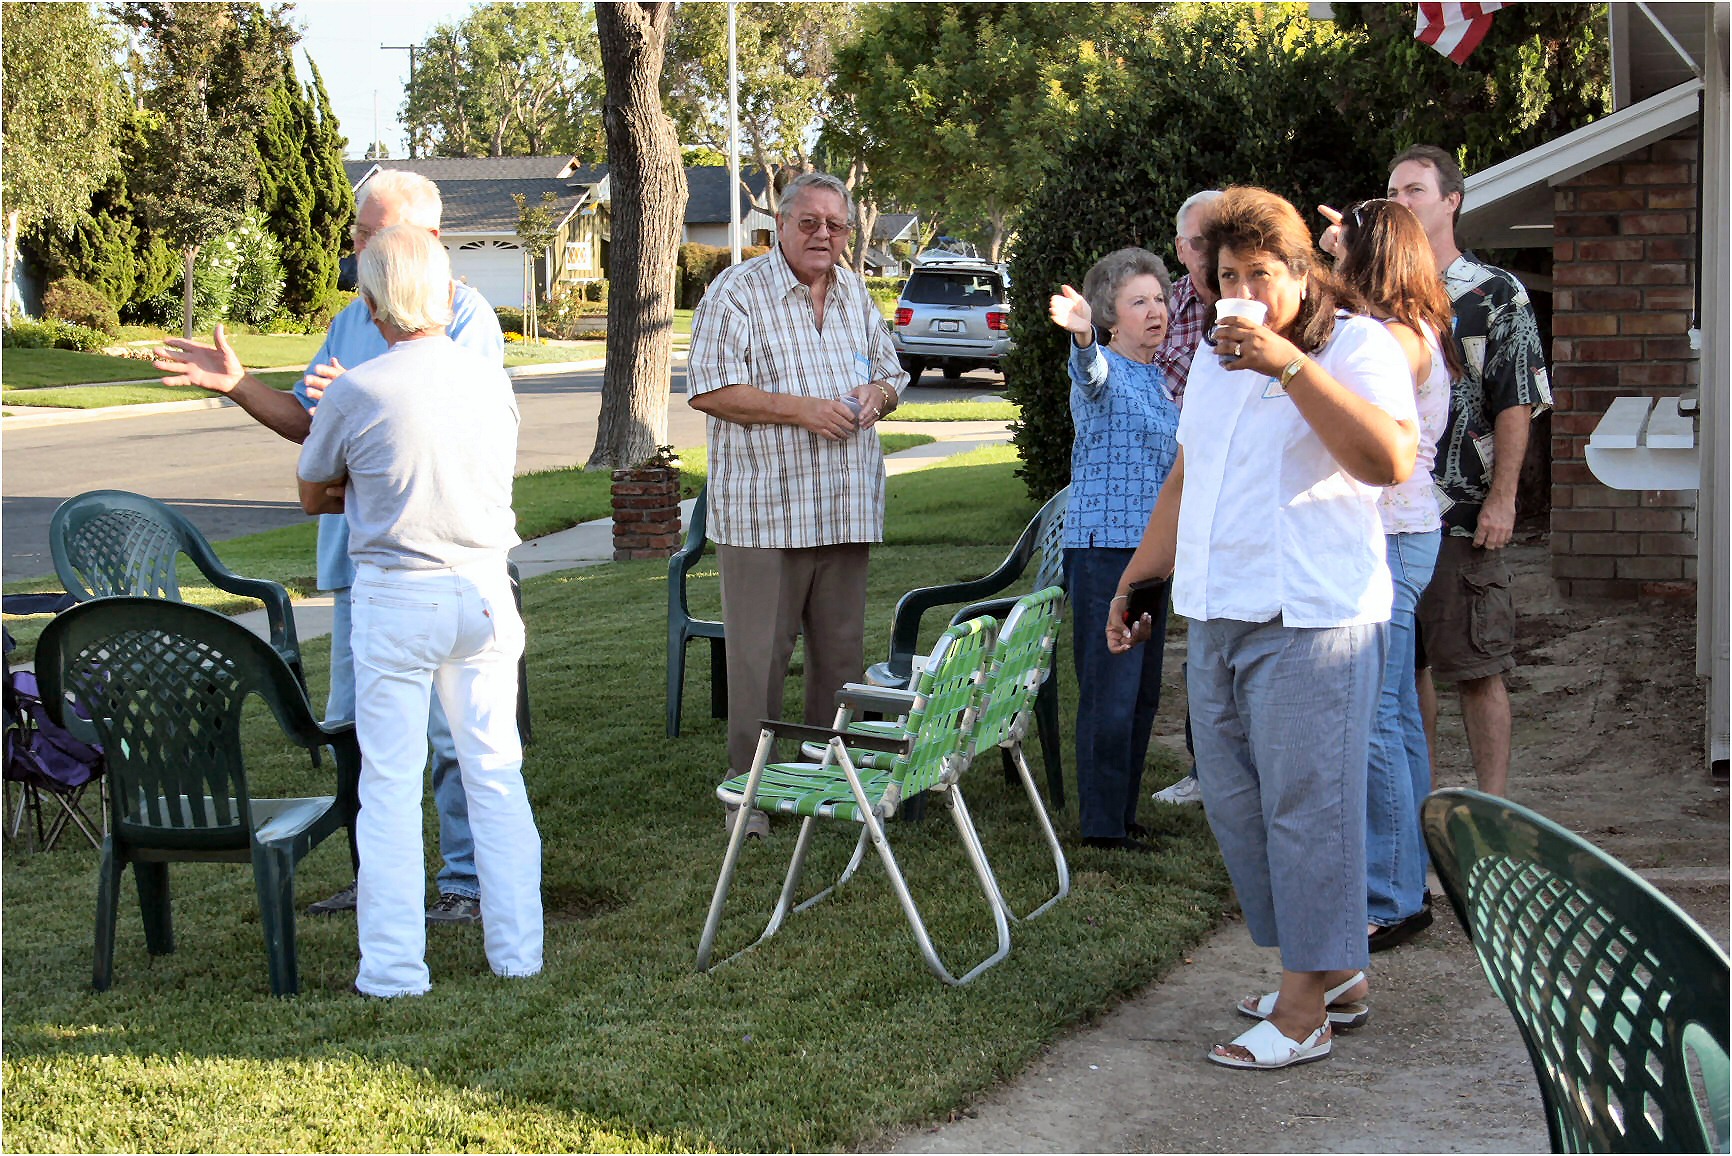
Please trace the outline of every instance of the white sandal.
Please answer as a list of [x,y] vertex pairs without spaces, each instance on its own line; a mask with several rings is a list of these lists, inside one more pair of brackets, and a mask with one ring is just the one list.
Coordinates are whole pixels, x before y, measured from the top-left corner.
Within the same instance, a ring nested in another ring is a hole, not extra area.
[[1332,1050],[1332,1032],[1327,1021],[1301,1041],[1292,1040],[1266,1018],[1226,1045],[1243,1048],[1252,1055],[1250,1060],[1222,1054],[1211,1047],[1207,1058],[1218,1064],[1238,1069],[1274,1070],[1326,1058]]
[[[1339,1003],[1341,996],[1365,979],[1363,971],[1356,973],[1345,982],[1324,992],[1328,1023],[1337,1028],[1353,1028],[1362,1025],[1369,1017],[1369,1006],[1362,1002]],[[1272,1014],[1278,998],[1278,992],[1272,992],[1259,997],[1246,997],[1234,1006],[1239,1014],[1264,1021]]]

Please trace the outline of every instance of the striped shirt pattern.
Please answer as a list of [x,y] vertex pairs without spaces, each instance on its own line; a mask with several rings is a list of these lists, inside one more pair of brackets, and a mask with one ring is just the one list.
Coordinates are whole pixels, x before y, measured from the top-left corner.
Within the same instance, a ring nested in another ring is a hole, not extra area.
[[[837,265],[826,299],[823,330],[817,328],[810,290],[799,282],[778,248],[726,270],[715,279],[695,312],[687,376],[688,397],[740,383],[772,393],[836,400],[862,384],[857,354],[869,359],[871,380],[887,381],[899,396],[906,385],[886,323],[857,275]],[[882,541],[885,473],[877,431],[867,430],[841,442],[829,441],[796,425],[764,424],[746,426],[711,417],[707,423],[709,538],[721,544],[757,548],[797,548]]]

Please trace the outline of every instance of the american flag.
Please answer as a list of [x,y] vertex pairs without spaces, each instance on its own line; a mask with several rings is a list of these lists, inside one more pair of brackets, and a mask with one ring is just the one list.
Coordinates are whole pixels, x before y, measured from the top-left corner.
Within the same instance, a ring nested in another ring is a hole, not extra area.
[[1462,65],[1483,40],[1491,25],[1493,13],[1506,5],[1501,2],[1459,3],[1438,3],[1419,3],[1415,38],[1430,46],[1458,65]]

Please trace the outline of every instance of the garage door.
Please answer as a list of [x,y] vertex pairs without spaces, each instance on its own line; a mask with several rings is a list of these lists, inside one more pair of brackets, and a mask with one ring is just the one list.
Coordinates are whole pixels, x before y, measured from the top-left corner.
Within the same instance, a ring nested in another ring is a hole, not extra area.
[[491,305],[521,308],[523,303],[523,253],[520,247],[508,241],[485,240],[463,243],[451,254],[453,277],[466,280],[469,286],[479,291]]

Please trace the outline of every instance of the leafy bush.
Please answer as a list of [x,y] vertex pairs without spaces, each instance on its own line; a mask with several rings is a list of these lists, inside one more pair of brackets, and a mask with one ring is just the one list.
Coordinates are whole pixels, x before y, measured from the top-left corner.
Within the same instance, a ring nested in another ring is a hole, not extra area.
[[97,288],[75,277],[62,277],[48,286],[43,295],[42,308],[45,317],[56,319],[99,330],[112,337],[119,332],[119,316],[115,305]]
[[1066,335],[1048,320],[1044,301],[1066,283],[1077,287],[1093,262],[1119,247],[1139,245],[1165,256],[1176,275],[1184,271],[1170,255],[1175,212],[1197,190],[1255,183],[1286,197],[1308,214],[1316,203],[1349,204],[1383,183],[1385,159],[1356,145],[1355,113],[1317,96],[1331,90],[1345,47],[1333,25],[1278,6],[1201,5],[1174,8],[1131,64],[1138,98],[1105,114],[1079,117],[1079,132],[1056,157],[1011,228],[1019,238],[1011,262],[1011,335],[1016,345],[1005,361],[1006,397],[1022,407],[1013,435],[1022,457],[1021,474],[1033,499],[1042,499],[1067,484],[1074,432],[1069,411]]
[[521,336],[524,331],[524,317],[522,309],[506,306],[495,306],[494,310],[499,322],[502,332],[507,335],[514,334]]
[[327,295],[321,307],[306,318],[306,333],[321,332],[330,326],[333,320],[357,298],[358,294],[351,290],[336,290]]
[[0,331],[0,347],[24,349],[56,348],[94,353],[103,351],[112,341],[110,335],[100,330],[71,322],[51,318],[40,321],[19,320]]
[[254,210],[230,236],[235,244],[235,266],[227,316],[228,320],[258,325],[266,323],[276,315],[283,295],[285,276],[281,258],[281,244],[268,229],[262,213]]

